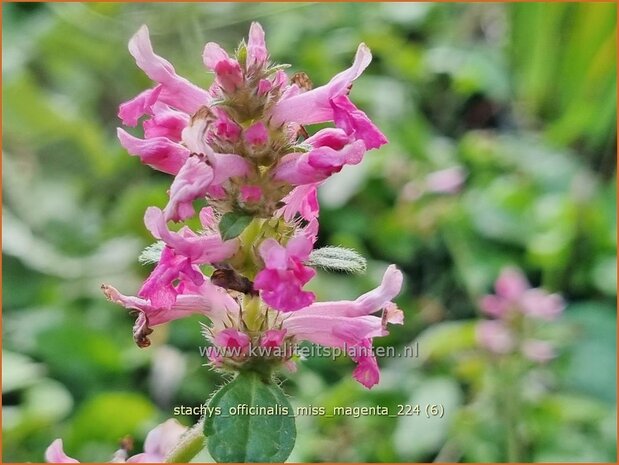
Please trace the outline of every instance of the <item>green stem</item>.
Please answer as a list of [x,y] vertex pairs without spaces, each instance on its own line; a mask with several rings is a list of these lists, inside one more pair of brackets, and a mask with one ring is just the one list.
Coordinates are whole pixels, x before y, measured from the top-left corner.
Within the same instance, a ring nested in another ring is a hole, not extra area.
[[165,463],[188,463],[206,446],[206,438],[203,430],[204,418],[201,418],[197,423],[182,436],[179,442],[170,452],[165,459]]

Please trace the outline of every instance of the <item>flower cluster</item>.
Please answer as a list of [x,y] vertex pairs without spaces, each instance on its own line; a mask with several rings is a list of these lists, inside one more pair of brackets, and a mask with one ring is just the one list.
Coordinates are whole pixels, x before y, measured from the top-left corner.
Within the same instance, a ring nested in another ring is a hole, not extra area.
[[[247,42],[242,41],[233,56],[214,43],[206,43],[203,54],[204,67],[215,75],[211,87],[204,90],[178,75],[172,65],[153,51],[146,25],[129,41],[129,50],[138,65],[156,84],[120,106],[119,117],[126,126],[143,125],[143,139],[118,128],[118,138],[127,151],[154,169],[173,175],[167,206],[148,208],[143,221],[161,247],[155,268],[134,297],[123,294],[109,284],[102,287],[108,299],[137,313],[133,336],[140,347],[148,346],[152,327],[198,312],[211,321],[203,330],[213,346],[209,354],[210,363],[217,368],[265,370],[283,364],[294,369],[289,350],[277,356],[252,357],[248,350],[251,345],[272,349],[306,341],[333,347],[371,347],[373,338],[385,335],[387,323],[402,323],[402,314],[392,302],[402,286],[402,273],[393,266],[387,268],[380,286],[353,301],[315,302],[315,295],[304,287],[316,274],[309,261],[318,235],[317,186],[347,165],[360,163],[365,152],[387,143],[385,136],[349,98],[351,86],[370,63],[372,54],[364,43],[358,47],[352,66],[333,77],[327,84],[314,88],[305,73],[286,74],[287,65],[273,65],[266,47],[264,33],[259,23],[252,23]],[[370,354],[352,358],[357,364],[353,376],[368,389],[378,382],[379,372],[375,358]],[[183,223],[197,215],[202,228],[196,232],[188,226],[172,227],[170,223]],[[333,123],[310,136],[304,126],[318,123]],[[207,277],[204,265],[215,270]]]
[[[124,440],[122,447],[114,453],[111,462],[116,463],[163,463],[168,455],[174,448],[187,429],[174,419],[170,419],[156,427],[148,433],[144,443],[144,452],[129,457],[129,452],[132,447],[131,440]],[[63,443],[61,439],[56,439],[47,449],[45,453],[45,458],[48,463],[79,463],[79,461],[66,455],[63,449]]]
[[515,268],[508,267],[502,270],[495,284],[495,294],[486,296],[481,300],[480,305],[484,313],[493,319],[479,322],[475,332],[480,345],[495,354],[505,355],[519,351],[529,360],[540,363],[547,362],[555,357],[555,350],[551,343],[545,340],[536,338],[534,334],[539,322],[546,321],[551,321],[559,317],[565,306],[563,299],[557,294],[550,294],[542,289],[532,288],[523,273]]

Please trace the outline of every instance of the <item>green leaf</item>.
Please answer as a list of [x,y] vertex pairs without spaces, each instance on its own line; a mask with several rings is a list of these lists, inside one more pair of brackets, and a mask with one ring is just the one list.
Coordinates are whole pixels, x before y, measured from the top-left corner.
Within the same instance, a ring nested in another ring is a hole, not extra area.
[[[295,422],[292,407],[281,388],[272,382],[265,382],[257,372],[239,373],[234,380],[220,389],[209,401],[209,406],[215,413],[206,417],[204,427],[209,453],[218,462],[282,462],[286,460],[294,447],[296,436]],[[260,410],[250,415],[247,410],[239,411],[239,407],[244,405]]]
[[240,235],[253,219],[253,216],[247,214],[242,212],[234,211],[225,214],[221,219],[219,225],[220,234],[224,240],[230,240]]
[[158,241],[146,247],[140,254],[138,258],[139,263],[143,265],[154,264],[158,263],[160,259],[165,243],[162,241]]
[[340,247],[334,247],[328,246],[313,251],[310,256],[307,264],[311,266],[317,266],[329,270],[344,271],[354,273],[360,273],[366,271],[366,259],[353,250]]

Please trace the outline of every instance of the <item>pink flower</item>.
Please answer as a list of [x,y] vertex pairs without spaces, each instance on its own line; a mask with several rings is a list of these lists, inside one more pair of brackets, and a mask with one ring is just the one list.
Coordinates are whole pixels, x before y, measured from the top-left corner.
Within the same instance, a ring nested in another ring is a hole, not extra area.
[[63,443],[62,439],[55,439],[51,444],[45,451],[45,461],[48,463],[79,463],[79,461],[70,457],[66,455],[63,449]]
[[261,338],[260,342],[260,346],[266,348],[273,349],[277,348],[281,346],[285,338],[287,332],[285,329],[281,330],[271,329],[264,332]]
[[204,283],[204,277],[198,268],[192,265],[190,260],[186,257],[182,256],[177,256],[172,249],[168,247],[164,247],[159,262],[151,274],[138,292],[138,296],[147,299],[154,307],[166,309],[170,309],[175,302],[178,294],[177,288],[172,284],[179,279],[183,279],[190,280],[197,285]]
[[132,99],[124,103],[119,106],[118,117],[122,120],[123,124],[130,126],[136,126],[141,117],[146,114],[152,115],[152,107],[157,102],[163,86],[159,85],[153,88],[145,90]]
[[177,143],[166,137],[154,137],[147,139],[140,139],[133,136],[122,129],[118,127],[117,132],[118,138],[124,148],[132,155],[138,156],[144,164],[148,165],[157,170],[173,175],[177,174],[189,156],[190,152],[187,148]]
[[181,221],[191,217],[195,214],[193,206],[193,201],[206,195],[209,187],[214,178],[213,168],[198,156],[190,156],[185,163],[175,178],[170,188],[170,200],[164,210],[166,220]]
[[248,335],[232,328],[228,328],[219,332],[214,336],[213,341],[219,347],[227,349],[239,349],[245,351],[249,348],[251,340]]
[[479,344],[492,352],[499,354],[506,354],[511,352],[515,346],[515,339],[513,334],[507,326],[502,321],[488,320],[484,320],[479,322],[478,323],[476,329],[476,337]]
[[227,241],[223,241],[218,233],[214,232],[201,235],[197,234],[185,226],[177,232],[170,231],[167,226],[163,212],[158,207],[149,207],[145,214],[144,220],[147,228],[155,238],[162,240],[178,255],[186,257],[194,264],[217,263],[225,260],[233,255],[237,250],[239,245],[236,239]]
[[455,194],[459,192],[464,182],[465,178],[464,170],[460,167],[453,167],[430,173],[426,178],[426,187],[427,191],[435,193]]
[[260,254],[265,264],[265,268],[258,273],[254,282],[254,287],[259,290],[264,301],[273,308],[287,312],[297,310],[314,302],[315,296],[312,292],[303,291],[302,287],[316,274],[313,269],[302,264],[307,260],[312,249],[313,243],[306,235],[299,235],[289,240],[285,247],[279,244],[276,240],[269,238],[262,242],[259,249]]
[[[354,301],[319,302],[291,313],[283,320],[282,327],[298,341],[307,341],[325,346],[342,348],[351,347],[365,347],[374,338],[387,334],[385,327],[386,323],[403,324],[403,314],[391,301],[400,291],[403,280],[402,273],[392,264],[386,271],[379,287],[361,296]],[[357,357],[358,365],[356,372],[356,379],[369,388],[378,381],[378,369],[374,358],[369,356],[366,350],[365,357]],[[384,309],[383,316],[372,315]]]
[[333,109],[334,121],[337,127],[342,128],[345,132],[356,140],[362,140],[367,150],[378,148],[388,142],[386,138],[382,133],[371,121],[364,112],[355,107],[346,95],[341,95],[331,99],[330,103]]
[[358,364],[353,372],[353,378],[368,389],[370,389],[380,381],[380,370],[373,352],[372,340],[368,339],[364,339],[361,344],[354,349],[354,354],[350,357]]
[[268,53],[265,42],[265,34],[260,24],[256,22],[252,22],[250,28],[247,46],[247,68],[248,70],[255,67],[259,68],[263,66],[267,60],[268,56]]
[[304,219],[308,221],[316,219],[319,213],[319,207],[317,193],[317,184],[306,184],[298,186],[294,189],[283,199],[285,205],[275,214],[283,216],[284,220],[291,223],[298,213]]
[[534,362],[539,363],[545,363],[556,357],[555,351],[552,345],[546,341],[538,340],[527,340],[522,343],[521,350],[525,357]]
[[183,129],[189,124],[189,116],[182,112],[177,111],[160,102],[156,102],[152,107],[152,117],[143,122],[144,134],[146,139],[157,137],[165,137],[175,142],[180,142]]
[[207,139],[219,139],[223,141],[234,143],[238,140],[241,134],[241,129],[236,122],[234,122],[224,110],[216,107],[213,110],[216,116],[216,120],[210,125],[215,129],[210,129],[207,133]]
[[243,73],[239,64],[236,60],[230,58],[227,53],[216,43],[210,42],[205,45],[203,56],[203,60],[206,67],[215,73],[217,84],[226,92],[231,93],[243,85]]
[[[164,463],[166,458],[179,442],[183,434],[187,431],[187,427],[183,426],[174,419],[170,419],[156,427],[148,433],[144,443],[144,452],[133,456],[126,459],[127,455],[127,451],[123,449],[118,450],[114,455],[113,459],[110,463],[116,462],[139,463]],[[45,460],[49,463],[79,463],[79,461],[67,456],[63,450],[63,444],[61,439],[55,439],[45,452]]]
[[483,297],[480,303],[482,310],[489,315],[498,318],[503,318],[511,311],[516,311],[535,318],[551,320],[557,317],[562,311],[565,305],[563,300],[558,294],[549,294],[542,289],[533,289],[522,272],[518,268],[506,267],[501,272],[495,284],[496,294]]
[[[157,99],[162,102],[188,114],[193,114],[202,106],[210,103],[211,99],[207,91],[196,86],[176,74],[173,66],[166,60],[155,54],[150,41],[148,27],[142,26],[129,42],[129,51],[135,59],[136,63],[147,75],[151,79],[159,84],[161,89]],[[131,119],[136,118],[134,113]]]
[[207,278],[203,278],[203,282],[199,286],[192,281],[182,281],[175,289],[176,296],[174,302],[171,306],[159,306],[151,302],[148,298],[128,296],[122,294],[112,286],[103,285],[102,289],[108,300],[124,307],[139,312],[133,329],[134,340],[138,346],[143,347],[150,345],[148,336],[152,331],[151,327],[159,325],[195,314],[202,314],[209,317],[214,327],[223,327],[223,324],[231,318],[237,318],[239,310],[238,304],[224,289],[211,283]]
[[281,124],[289,122],[295,122],[301,124],[312,124],[330,121],[334,121],[334,111],[330,100],[348,93],[349,86],[367,67],[371,61],[372,56],[368,47],[362,43],[358,48],[353,65],[348,69],[336,75],[327,84],[304,93],[290,93],[281,99],[274,107],[272,116],[274,124]]
[[242,201],[246,203],[255,203],[259,202],[262,196],[262,189],[258,186],[251,186],[247,185],[241,187],[240,192],[240,196]]
[[320,131],[305,141],[314,148],[306,153],[292,153],[285,156],[281,159],[276,168],[274,174],[275,179],[288,182],[294,185],[299,185],[320,182],[335,173],[340,171],[344,165],[349,164],[354,165],[360,162],[366,150],[364,142],[359,140],[352,140],[343,130],[335,128],[328,128]]
[[245,130],[244,135],[245,140],[247,144],[251,147],[258,147],[263,146],[267,143],[269,135],[267,129],[265,125],[262,121],[258,121]]
[[541,289],[530,289],[525,292],[521,299],[521,311],[525,314],[538,319],[550,321],[556,319],[562,312],[565,307],[565,303],[562,297],[557,294],[549,294]]

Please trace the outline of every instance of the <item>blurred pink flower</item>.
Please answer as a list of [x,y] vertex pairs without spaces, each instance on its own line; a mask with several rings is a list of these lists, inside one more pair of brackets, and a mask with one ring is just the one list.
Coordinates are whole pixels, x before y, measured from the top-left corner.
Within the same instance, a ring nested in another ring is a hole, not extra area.
[[492,352],[499,354],[506,354],[512,352],[515,347],[515,339],[513,334],[509,328],[501,321],[491,320],[484,320],[477,323],[476,332],[476,337],[479,344]]
[[[148,433],[144,443],[144,452],[127,458],[127,451],[123,449],[118,450],[110,463],[116,462],[129,463],[164,463],[166,458],[178,443],[183,434],[187,431],[187,427],[183,426],[174,419],[170,419],[156,427]],[[55,439],[45,452],[45,460],[49,463],[78,463],[80,462],[66,455],[63,449],[63,443],[61,439]]]
[[540,340],[527,340],[522,343],[521,350],[525,357],[534,362],[539,363],[545,363],[556,357],[556,353],[553,346],[549,342]]
[[460,167],[453,167],[433,172],[428,175],[425,180],[426,190],[430,192],[437,193],[454,194],[460,192],[465,180],[465,171]]

